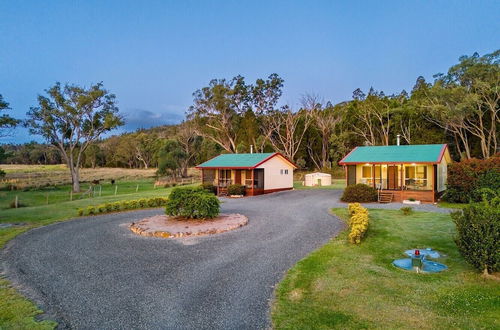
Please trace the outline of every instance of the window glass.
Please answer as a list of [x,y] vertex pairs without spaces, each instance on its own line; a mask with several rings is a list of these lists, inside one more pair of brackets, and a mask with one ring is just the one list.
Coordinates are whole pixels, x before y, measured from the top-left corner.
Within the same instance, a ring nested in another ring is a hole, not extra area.
[[372,166],[369,166],[367,165],[362,167],[362,177],[365,178],[371,178],[372,176]]

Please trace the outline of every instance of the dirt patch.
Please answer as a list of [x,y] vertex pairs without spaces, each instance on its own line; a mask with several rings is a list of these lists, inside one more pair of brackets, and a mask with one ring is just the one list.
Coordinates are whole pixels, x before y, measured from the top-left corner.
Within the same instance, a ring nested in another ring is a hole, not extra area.
[[217,218],[206,220],[195,220],[179,219],[163,215],[159,215],[143,219],[138,222],[130,224],[130,230],[139,235],[154,237],[172,238],[207,235],[220,233],[236,229],[245,225],[248,223],[248,218],[240,214],[220,214]]

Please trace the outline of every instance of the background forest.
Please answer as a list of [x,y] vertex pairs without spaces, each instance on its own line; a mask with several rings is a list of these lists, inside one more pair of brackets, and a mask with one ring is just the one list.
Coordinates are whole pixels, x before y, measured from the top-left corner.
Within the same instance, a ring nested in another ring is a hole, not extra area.
[[[280,99],[285,81],[276,73],[251,83],[239,76],[229,79],[213,79],[207,86],[193,92],[193,104],[186,112],[186,119],[178,125],[160,126],[97,140],[85,147],[81,163],[82,167],[158,168],[160,173],[177,177],[187,175],[188,168],[221,153],[263,152],[279,151],[302,168],[334,169],[338,161],[354,147],[362,145],[388,145],[396,143],[396,135],[401,134],[401,144],[448,143],[454,159],[488,158],[499,151],[499,135],[497,130],[500,93],[500,49],[490,54],[464,56],[444,74],[436,74],[432,83],[419,76],[412,90],[389,95],[374,88],[366,91],[355,89],[351,100],[334,104],[318,95],[304,94],[298,108],[281,104]],[[30,164],[57,164],[64,163],[60,152],[51,144],[33,142],[24,144],[10,144],[1,146],[0,159],[1,163]],[[1,110],[8,110],[8,97],[3,95]]]

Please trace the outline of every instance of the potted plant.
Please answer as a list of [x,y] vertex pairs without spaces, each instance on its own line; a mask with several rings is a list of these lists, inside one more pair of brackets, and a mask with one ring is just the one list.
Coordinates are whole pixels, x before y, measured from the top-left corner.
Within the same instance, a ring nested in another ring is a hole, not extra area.
[[403,204],[406,204],[417,205],[421,204],[421,201],[417,200],[414,199],[416,198],[408,198],[407,200],[403,200]]

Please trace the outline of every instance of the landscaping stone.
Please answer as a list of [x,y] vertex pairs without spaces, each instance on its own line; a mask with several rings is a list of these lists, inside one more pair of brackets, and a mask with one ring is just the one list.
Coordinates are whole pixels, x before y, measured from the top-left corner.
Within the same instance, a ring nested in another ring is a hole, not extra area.
[[139,235],[154,237],[169,238],[174,238],[192,236],[198,236],[216,234],[240,228],[248,223],[248,218],[240,214],[220,214],[217,218],[211,219],[180,219],[163,215],[158,215],[144,219],[130,225],[129,227],[131,231]]

